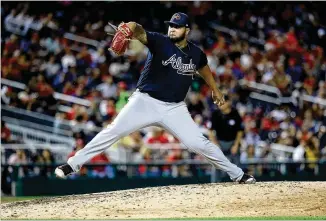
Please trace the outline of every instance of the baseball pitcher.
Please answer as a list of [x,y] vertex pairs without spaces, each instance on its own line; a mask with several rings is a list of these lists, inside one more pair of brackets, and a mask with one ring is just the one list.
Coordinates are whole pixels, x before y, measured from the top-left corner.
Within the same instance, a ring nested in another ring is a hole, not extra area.
[[227,173],[232,181],[240,183],[252,184],[256,182],[254,177],[243,172],[241,168],[231,163],[225,156],[218,146],[215,145],[205,138],[201,133],[197,124],[193,121],[184,101],[192,81],[194,75],[199,74],[206,82],[210,87],[212,91],[212,97],[216,105],[221,106],[225,103],[223,95],[217,87],[207,62],[207,57],[199,47],[187,40],[187,36],[190,32],[189,19],[187,15],[183,13],[175,13],[172,17],[170,21],[166,21],[169,26],[167,35],[144,30],[142,26],[134,22],[122,23],[118,26],[117,31],[114,36],[109,49],[117,55],[123,55],[126,50],[131,39],[136,40],[147,46],[149,50],[146,63],[138,82],[136,91],[131,96],[128,102],[110,125],[95,136],[84,148],[80,150],[72,157],[68,159],[67,164],[57,167],[55,171],[56,176],[63,178],[74,172],[78,172],[83,164],[112,145],[121,138],[131,133],[144,127],[153,126],[163,127],[181,141],[189,150],[194,152],[203,156],[217,168]]

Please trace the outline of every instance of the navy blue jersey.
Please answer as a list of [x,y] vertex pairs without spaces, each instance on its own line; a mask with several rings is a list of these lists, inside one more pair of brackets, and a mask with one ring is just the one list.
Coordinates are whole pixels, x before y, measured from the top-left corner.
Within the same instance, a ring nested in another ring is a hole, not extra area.
[[195,72],[203,67],[207,64],[207,57],[201,49],[192,43],[188,41],[188,46],[180,49],[171,41],[167,35],[163,35],[155,32],[150,32],[146,31],[147,37],[147,46],[149,50],[144,68],[136,87],[142,92],[146,92],[151,96],[162,101],[169,102],[179,102],[184,100],[191,84]]

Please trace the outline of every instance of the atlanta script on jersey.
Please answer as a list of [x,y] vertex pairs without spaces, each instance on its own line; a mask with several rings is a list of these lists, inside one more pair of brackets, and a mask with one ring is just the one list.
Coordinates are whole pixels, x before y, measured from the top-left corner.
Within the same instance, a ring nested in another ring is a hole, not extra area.
[[141,92],[145,92],[157,99],[167,102],[179,102],[184,100],[191,84],[193,75],[200,69],[207,64],[207,58],[203,51],[194,44],[188,41],[188,46],[182,49],[180,49],[171,41],[167,35],[163,35],[155,32],[150,32],[146,31],[149,51],[145,65],[138,82],[137,87]]

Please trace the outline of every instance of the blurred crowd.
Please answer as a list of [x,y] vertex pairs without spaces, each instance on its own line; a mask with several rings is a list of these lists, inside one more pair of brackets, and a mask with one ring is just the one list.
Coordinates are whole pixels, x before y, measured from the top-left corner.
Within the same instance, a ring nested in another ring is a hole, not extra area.
[[[326,61],[325,56],[326,44],[324,3],[286,3],[240,2],[238,7],[228,7],[232,3],[204,2],[165,2],[149,3],[151,10],[129,13],[118,14],[113,12],[124,4],[126,11],[132,10],[133,4],[101,2],[50,2],[46,9],[35,3],[4,3],[1,7],[2,24],[1,43],[1,77],[26,84],[25,90],[3,85],[1,89],[1,104],[46,114],[56,118],[85,124],[91,127],[105,127],[111,122],[127,102],[134,89],[146,59],[147,48],[136,41],[132,41],[125,55],[118,57],[107,50],[112,38],[113,29],[106,22],[117,24],[122,21],[132,20],[141,23],[147,30],[166,32],[163,21],[168,20],[173,13],[180,11],[188,13],[192,21],[189,39],[199,45],[207,55],[209,64],[218,85],[224,93],[229,95],[233,104],[238,110],[243,122],[244,134],[241,145],[241,159],[244,163],[247,159],[274,159],[268,144],[275,143],[296,147],[290,158],[296,161],[326,159],[326,115],[325,104],[304,102],[300,105],[294,102],[284,103],[276,106],[269,102],[255,102],[249,98],[250,82],[260,83],[275,87],[279,90],[282,97],[290,97],[297,101],[304,95],[326,100]],[[180,142],[165,130],[152,128],[136,132],[120,140],[116,145],[131,149],[134,154],[134,158],[148,161],[158,159],[145,144],[172,144]],[[211,98],[209,89],[201,78],[197,77],[193,82],[186,101],[191,115],[207,138],[211,127],[211,113],[216,110]],[[160,158],[170,161],[189,158],[201,160],[200,156],[189,154],[182,150],[162,151]],[[91,105],[87,107],[55,99],[54,91],[90,101]],[[96,133],[90,135],[82,131],[75,131],[76,144],[75,151],[85,146]],[[97,41],[87,44],[68,39],[66,32]],[[49,152],[45,150],[29,160],[33,162],[49,162]],[[2,124],[1,131],[1,143],[10,143],[10,130]],[[210,22],[234,30],[230,32],[210,28]],[[110,162],[110,157],[104,154],[95,158],[93,162]],[[17,161],[22,154],[18,151],[8,158],[8,163]],[[66,113],[58,110],[58,105],[66,105],[71,107]],[[261,142],[267,143],[262,151],[258,147]],[[146,170],[140,166],[139,173]]]

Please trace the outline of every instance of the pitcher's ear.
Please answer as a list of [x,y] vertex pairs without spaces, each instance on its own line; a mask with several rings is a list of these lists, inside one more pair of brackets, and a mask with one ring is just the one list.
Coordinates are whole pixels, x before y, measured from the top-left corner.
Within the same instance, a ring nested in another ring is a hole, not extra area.
[[186,28],[186,34],[188,35],[190,31],[190,28]]

